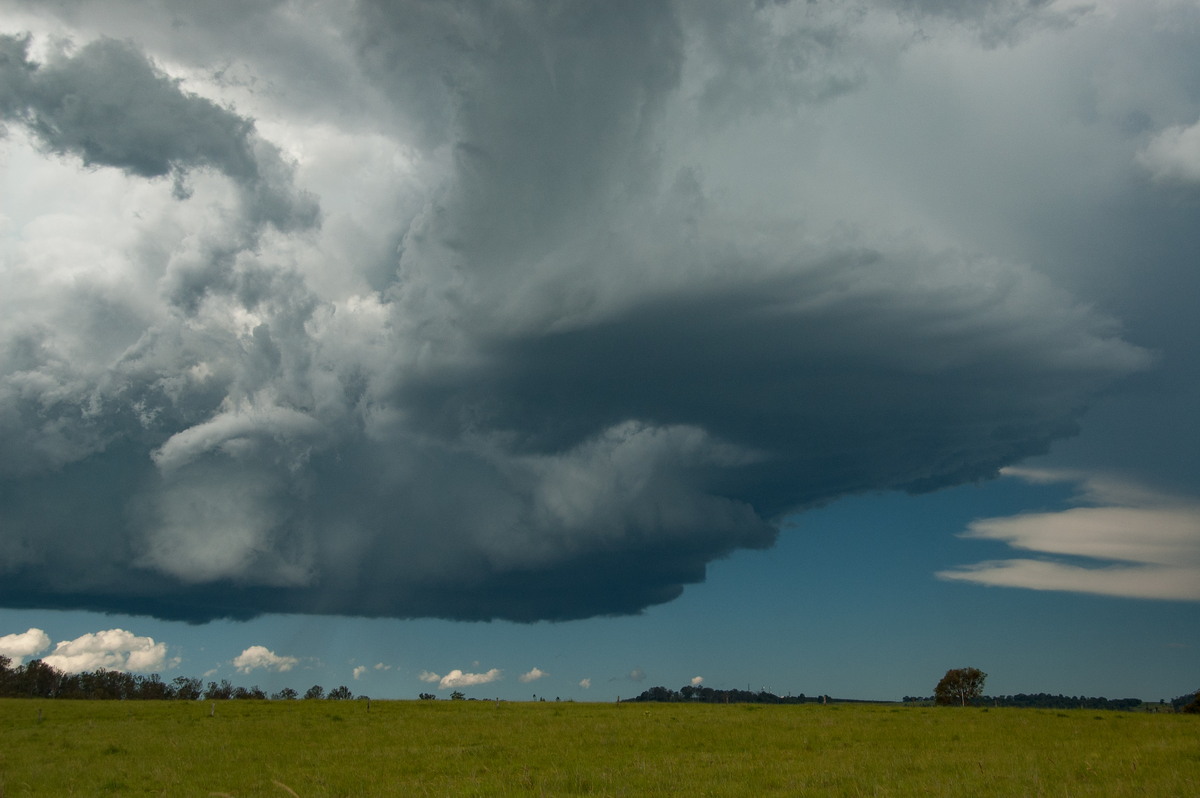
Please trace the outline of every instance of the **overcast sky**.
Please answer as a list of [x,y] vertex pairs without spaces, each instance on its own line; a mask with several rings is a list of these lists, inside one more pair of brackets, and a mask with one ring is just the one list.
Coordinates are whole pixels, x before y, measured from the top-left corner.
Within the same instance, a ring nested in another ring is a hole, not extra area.
[[859,0],[855,2],[516,2],[0,0],[0,654],[76,670],[99,666],[304,687],[315,681],[391,698],[449,689],[601,699],[687,683],[883,698],[928,693],[945,668],[972,665],[994,674],[988,690],[1170,697],[1195,688],[1200,587],[1199,403],[1200,5],[1190,0]]

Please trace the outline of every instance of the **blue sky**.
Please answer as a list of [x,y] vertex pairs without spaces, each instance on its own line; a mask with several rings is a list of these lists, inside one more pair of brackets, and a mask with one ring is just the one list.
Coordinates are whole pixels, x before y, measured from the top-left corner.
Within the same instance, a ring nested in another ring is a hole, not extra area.
[[1196,234],[1200,192],[1200,6],[1180,0],[1028,3],[876,0],[848,3],[356,3],[350,9],[316,0],[54,4],[0,0],[0,275],[0,654],[76,670],[102,666],[302,690],[315,683],[388,699],[461,690],[474,697],[608,699],[700,679],[709,686],[882,699],[928,694],[945,669],[970,665],[989,672],[988,691],[1170,698],[1196,687],[1200,549]]

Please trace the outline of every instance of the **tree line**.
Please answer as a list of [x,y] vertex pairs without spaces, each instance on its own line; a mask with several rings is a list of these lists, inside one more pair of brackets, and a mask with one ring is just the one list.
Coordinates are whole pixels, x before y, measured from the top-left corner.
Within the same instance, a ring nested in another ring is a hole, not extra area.
[[677,691],[660,686],[653,687],[634,697],[622,700],[625,702],[665,702],[730,703],[787,704],[818,703],[829,700],[828,696],[809,697],[802,694],[795,696],[779,696],[765,690],[757,692],[736,689],[724,690],[700,686],[688,685]]
[[[820,703],[835,700],[825,696],[779,696],[766,691],[722,690],[687,686],[675,691],[657,685],[634,697],[621,700],[625,702],[662,702],[785,704]],[[1133,698],[1112,699],[1101,697],[1072,696],[1038,693],[995,696],[982,695],[965,699],[966,706],[1059,709],[1079,709],[1133,711],[1140,709],[1144,703],[1141,699]],[[1162,705],[1175,712],[1200,713],[1200,692],[1178,697]],[[902,701],[907,704],[936,704],[935,697],[904,696]],[[848,699],[836,699],[838,703],[846,703]]]
[[[1047,709],[1075,709],[1079,708],[1092,709],[1131,710],[1139,708],[1144,702],[1140,699],[1133,698],[1111,699],[1099,697],[1069,696],[1058,694],[1037,693],[996,696],[984,695],[967,698],[966,706],[1009,707],[1042,708]],[[904,696],[902,702],[919,704],[928,703],[936,703],[936,697]]]
[[[198,678],[179,676],[169,682],[162,681],[158,674],[140,675],[104,669],[74,674],[64,673],[38,659],[12,668],[10,658],[0,655],[0,697],[130,700],[234,700],[238,699],[279,700],[318,699],[335,700],[366,699],[368,696],[356,696],[344,684],[326,692],[322,686],[314,685],[302,694],[289,686],[269,695],[256,685],[251,687],[235,686],[228,680],[204,683]],[[982,688],[982,677],[965,688],[957,684],[950,702],[973,706],[1060,709],[1133,710],[1143,706],[1141,699],[1053,695],[1045,693],[987,696],[970,692]],[[777,695],[768,691],[725,690],[687,684],[676,691],[657,685],[623,702],[664,702],[783,704],[823,703],[833,700],[829,696]],[[1185,694],[1162,704],[1175,712],[1200,713],[1200,691]],[[903,703],[934,703],[946,697],[943,690],[936,696],[924,697],[904,696]],[[434,694],[422,693],[420,699],[436,699]],[[451,698],[466,698],[461,692],[455,691]],[[971,676],[970,669],[961,669],[965,675]],[[837,699],[840,704],[853,700]],[[939,687],[946,686],[945,676]],[[949,671],[947,677],[960,672]]]
[[251,687],[235,686],[229,680],[211,681],[206,685],[198,678],[179,676],[169,682],[162,681],[158,674],[140,675],[104,669],[74,674],[64,673],[40,660],[33,660],[26,664],[12,667],[10,658],[0,655],[0,697],[130,700],[192,700],[269,699],[280,700],[315,699],[347,700],[356,698],[347,686],[340,686],[326,693],[322,686],[314,685],[302,694],[288,686],[270,696],[256,685]]

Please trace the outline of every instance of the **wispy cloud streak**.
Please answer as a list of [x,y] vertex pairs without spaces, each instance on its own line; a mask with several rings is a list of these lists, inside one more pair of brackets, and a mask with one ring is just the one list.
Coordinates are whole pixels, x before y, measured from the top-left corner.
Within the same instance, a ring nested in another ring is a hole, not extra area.
[[969,539],[1001,541],[1016,549],[1052,555],[1041,559],[1017,558],[985,562],[939,572],[939,578],[987,585],[1076,592],[1135,598],[1200,601],[1200,501],[1158,494],[1133,484],[1071,472],[1036,471],[1006,468],[1008,476],[1041,482],[1054,481],[1081,483],[1081,500],[1098,506],[1073,507],[1061,511],[975,520],[961,536]]

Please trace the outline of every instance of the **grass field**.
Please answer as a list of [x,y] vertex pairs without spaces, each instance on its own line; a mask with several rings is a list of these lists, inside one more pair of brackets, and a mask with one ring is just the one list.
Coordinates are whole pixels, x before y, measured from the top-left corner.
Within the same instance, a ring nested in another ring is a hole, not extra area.
[[517,703],[414,701],[354,701],[239,701],[207,702],[52,701],[0,699],[0,798],[31,796],[296,796],[479,795],[745,796],[772,795],[904,796],[1200,796],[1200,716],[1111,712],[841,705],[766,706],[744,705]]

